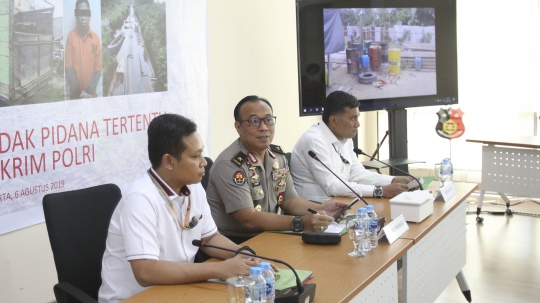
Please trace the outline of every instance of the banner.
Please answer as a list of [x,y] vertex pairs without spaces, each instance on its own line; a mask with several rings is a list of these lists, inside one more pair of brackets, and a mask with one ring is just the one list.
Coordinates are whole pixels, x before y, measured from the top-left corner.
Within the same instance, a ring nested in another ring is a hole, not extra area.
[[42,199],[45,194],[88,187],[106,183],[114,183],[121,186],[135,180],[149,167],[146,131],[152,118],[164,113],[179,113],[198,123],[198,130],[208,146],[208,106],[206,24],[206,2],[189,0],[179,1],[139,0],[130,1],[116,0],[0,0],[0,33],[0,58],[0,234],[43,222]]

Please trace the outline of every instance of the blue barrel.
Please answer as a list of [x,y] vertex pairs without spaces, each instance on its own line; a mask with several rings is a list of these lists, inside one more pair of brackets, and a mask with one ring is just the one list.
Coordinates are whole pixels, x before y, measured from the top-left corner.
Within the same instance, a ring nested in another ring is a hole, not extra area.
[[415,70],[420,71],[421,69],[422,64],[422,60],[421,57],[415,57],[414,66],[415,66]]
[[362,55],[361,58],[361,62],[362,68],[367,69],[369,69],[370,65],[370,60],[368,55]]

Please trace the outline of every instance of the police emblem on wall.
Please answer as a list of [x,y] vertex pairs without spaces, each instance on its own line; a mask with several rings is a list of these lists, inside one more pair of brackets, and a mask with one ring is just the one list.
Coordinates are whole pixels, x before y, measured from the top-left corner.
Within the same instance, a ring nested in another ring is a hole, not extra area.
[[465,127],[462,120],[463,112],[459,109],[452,109],[454,108],[445,109],[441,108],[437,113],[439,118],[436,126],[436,130],[437,134],[441,137],[449,140],[461,137],[465,131]]

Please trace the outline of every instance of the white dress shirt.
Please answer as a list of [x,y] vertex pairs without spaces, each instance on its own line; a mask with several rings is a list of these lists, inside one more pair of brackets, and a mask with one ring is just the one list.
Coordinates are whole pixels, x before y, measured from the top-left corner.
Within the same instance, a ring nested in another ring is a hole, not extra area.
[[309,156],[308,152],[313,151],[319,159],[355,191],[365,197],[372,197],[375,185],[385,186],[392,182],[393,177],[366,170],[358,160],[357,156],[353,151],[353,144],[352,139],[338,140],[325,123],[321,121],[315,124],[301,136],[293,149],[290,166],[295,188],[300,196],[306,199],[317,202],[324,202],[335,196],[355,197],[356,195],[349,189],[321,164]]

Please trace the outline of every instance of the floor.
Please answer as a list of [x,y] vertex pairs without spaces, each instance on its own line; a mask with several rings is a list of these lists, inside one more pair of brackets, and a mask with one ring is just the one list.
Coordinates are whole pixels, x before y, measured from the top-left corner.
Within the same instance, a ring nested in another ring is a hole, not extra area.
[[[463,270],[470,288],[473,302],[479,303],[494,302],[540,302],[540,297],[540,225],[540,199],[528,199],[516,197],[509,197],[512,205],[524,201],[518,205],[511,206],[512,210],[517,212],[512,215],[481,214],[484,219],[482,224],[476,223],[476,214],[468,214],[466,219],[467,225],[467,263]],[[467,302],[461,292],[456,280],[453,280],[434,303],[443,303]],[[482,210],[505,212],[506,208],[505,203],[497,195],[486,195]],[[469,197],[467,205],[468,211],[476,212],[478,192]]]

